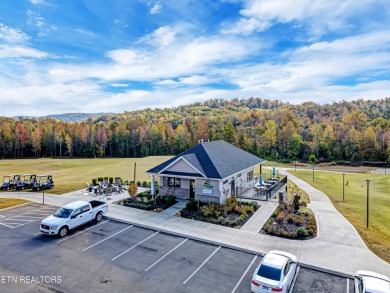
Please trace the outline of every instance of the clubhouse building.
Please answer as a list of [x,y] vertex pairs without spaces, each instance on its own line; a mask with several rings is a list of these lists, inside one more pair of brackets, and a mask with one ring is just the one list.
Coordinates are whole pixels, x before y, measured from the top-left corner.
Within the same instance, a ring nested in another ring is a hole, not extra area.
[[155,167],[147,171],[151,178],[153,195],[155,191],[154,180],[157,176],[159,180],[159,195],[173,195],[178,198],[187,199],[193,199],[210,202],[224,203],[226,199],[232,196],[236,196],[237,186],[241,189],[251,188],[255,185],[256,181],[254,177],[254,167],[263,163],[264,160],[245,151],[225,141],[221,140],[219,141],[205,142],[201,141],[199,144]]

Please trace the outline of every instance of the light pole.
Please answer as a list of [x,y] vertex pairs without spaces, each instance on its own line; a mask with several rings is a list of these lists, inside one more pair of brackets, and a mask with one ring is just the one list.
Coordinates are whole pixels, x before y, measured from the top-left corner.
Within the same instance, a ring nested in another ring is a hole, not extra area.
[[345,186],[344,181],[345,177],[345,173],[342,173],[343,177],[343,203],[345,198],[344,196],[345,194]]
[[368,229],[369,223],[369,186],[370,180],[368,179],[366,179],[367,187],[367,221],[366,225]]
[[43,186],[43,206],[45,203],[45,192],[44,194],[45,189],[45,185],[41,185]]
[[313,169],[312,176],[312,180],[314,183],[314,162],[312,165]]

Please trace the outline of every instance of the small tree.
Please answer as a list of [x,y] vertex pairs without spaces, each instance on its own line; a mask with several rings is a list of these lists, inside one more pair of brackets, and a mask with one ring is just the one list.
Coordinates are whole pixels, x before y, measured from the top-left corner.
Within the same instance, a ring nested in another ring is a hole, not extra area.
[[314,164],[315,164],[317,160],[314,154],[311,154],[309,158],[309,163],[311,163],[313,168],[313,183],[314,181]]
[[131,197],[135,196],[137,194],[138,188],[137,184],[132,183],[132,185],[131,183],[128,189],[128,192],[130,196]]
[[294,194],[293,201],[294,209],[296,213],[300,208],[300,195],[298,194]]

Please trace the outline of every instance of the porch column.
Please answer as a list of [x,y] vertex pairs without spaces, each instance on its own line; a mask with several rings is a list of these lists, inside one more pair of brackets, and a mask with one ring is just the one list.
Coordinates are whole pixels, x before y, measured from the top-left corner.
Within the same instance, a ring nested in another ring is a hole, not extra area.
[[155,186],[154,175],[150,175],[151,185],[151,193],[153,197],[155,194]]

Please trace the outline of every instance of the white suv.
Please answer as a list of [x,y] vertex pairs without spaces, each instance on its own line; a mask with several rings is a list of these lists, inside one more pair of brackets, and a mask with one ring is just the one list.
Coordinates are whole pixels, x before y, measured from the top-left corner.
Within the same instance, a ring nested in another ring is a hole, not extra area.
[[279,292],[284,293],[288,292],[292,283],[297,267],[297,257],[291,254],[286,252],[273,250],[266,254],[261,262],[254,272],[251,284],[251,291],[257,293],[262,293]]
[[390,293],[390,279],[386,276],[373,272],[361,270],[358,270],[354,276],[355,284],[355,293]]

